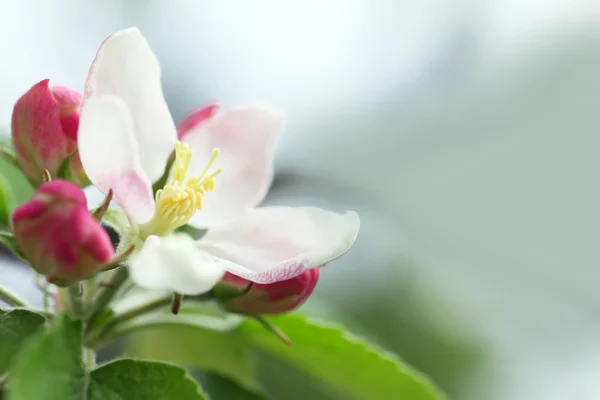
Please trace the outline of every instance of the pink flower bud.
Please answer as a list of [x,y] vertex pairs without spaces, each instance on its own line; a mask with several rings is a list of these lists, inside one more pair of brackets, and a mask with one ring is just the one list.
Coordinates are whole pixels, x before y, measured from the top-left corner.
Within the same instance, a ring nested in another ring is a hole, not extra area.
[[214,289],[216,296],[222,299],[223,304],[229,311],[252,314],[277,314],[293,310],[302,305],[312,293],[317,283],[319,275],[319,268],[313,268],[294,278],[269,284],[254,284],[248,292],[240,296],[236,296],[236,293],[243,293],[251,282],[230,273],[226,273],[222,280]]
[[42,178],[45,168],[49,171],[52,177],[57,177],[61,167],[68,157],[74,155],[63,171],[68,179],[84,186],[88,181],[80,162],[78,154],[74,154],[77,149],[77,134],[82,97],[77,91],[61,86],[50,87],[48,78],[36,84],[17,101],[14,107],[12,117],[12,138],[17,159],[24,173],[34,185],[38,185],[42,182]]
[[88,278],[96,273],[102,265],[110,261],[115,253],[108,234],[88,211],[86,198],[82,190],[73,183],[59,179],[44,184],[37,188],[32,199],[15,210],[12,217],[15,238],[25,257],[36,271],[46,276],[48,280],[58,284],[66,284]]

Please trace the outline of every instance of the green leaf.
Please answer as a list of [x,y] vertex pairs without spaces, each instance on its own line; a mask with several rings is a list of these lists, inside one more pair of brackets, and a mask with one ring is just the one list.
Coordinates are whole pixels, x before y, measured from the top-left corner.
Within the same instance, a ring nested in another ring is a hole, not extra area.
[[268,319],[276,326],[285,332],[293,342],[293,346],[287,346],[255,321],[247,320],[235,329],[219,332],[197,326],[170,325],[137,331],[129,342],[129,351],[141,356],[176,362],[228,377],[245,388],[254,391],[258,386],[255,367],[249,357],[248,350],[260,350],[261,364],[270,358],[292,367],[312,380],[314,384],[323,386],[321,392],[340,394],[330,398],[343,398],[377,400],[399,399],[418,400],[434,400],[445,398],[430,381],[419,373],[403,363],[395,356],[380,349],[359,338],[345,332],[343,328],[312,321],[298,314],[289,314]]
[[16,358],[10,370],[11,377],[9,395],[10,400],[23,400],[40,399],[49,400],[82,399],[86,383],[85,374],[82,362],[82,322],[78,320],[73,320],[66,316],[57,319],[56,324],[34,336],[23,348]]
[[[141,331],[132,336],[128,342],[128,352],[135,355],[158,360],[175,362],[207,371],[215,372],[221,375],[228,377],[244,387],[251,389],[255,388],[253,363],[248,349],[242,340],[237,340],[230,334],[196,326],[170,325]],[[163,343],[158,347],[156,343]]]
[[286,346],[276,337],[267,333],[261,325],[248,319],[240,328],[240,332],[248,344],[285,362],[353,399],[378,400],[398,399],[421,400],[442,399],[443,395],[423,376],[403,363],[395,356],[375,347],[364,340],[347,333],[340,327],[316,322],[297,314],[286,314],[268,320],[286,333],[293,342],[293,346]]
[[0,376],[7,372],[14,355],[19,351],[25,340],[35,333],[45,322],[46,320],[42,315],[35,312],[24,309],[0,309]]
[[184,368],[169,364],[159,362],[128,359],[120,359],[106,364],[93,371],[90,375],[90,379],[88,395],[89,400],[136,400],[159,399],[195,400],[209,399],[200,391],[198,383],[194,381]]
[[181,400],[203,400],[207,399],[200,391],[198,384],[188,375],[185,369],[174,365],[151,361],[124,359],[111,362],[100,367],[87,374],[82,359],[82,322],[63,315],[57,323],[36,336],[32,337],[15,359],[14,364],[10,370],[11,378],[9,396],[11,400],[29,400],[33,399],[56,400],[72,399],[77,400],[138,400],[171,398]]

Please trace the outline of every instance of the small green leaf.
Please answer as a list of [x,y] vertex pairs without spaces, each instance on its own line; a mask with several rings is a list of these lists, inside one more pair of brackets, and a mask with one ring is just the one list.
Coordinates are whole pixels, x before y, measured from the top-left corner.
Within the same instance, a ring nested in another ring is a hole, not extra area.
[[349,398],[371,400],[407,399],[414,400],[432,400],[445,398],[431,382],[419,373],[404,364],[395,356],[375,347],[364,340],[349,334],[340,327],[316,322],[298,314],[286,314],[268,320],[286,333],[293,342],[293,346],[286,346],[276,337],[267,333],[261,325],[251,320],[246,321],[240,328],[240,332],[248,344],[293,366],[297,369],[345,394]]
[[82,362],[82,322],[78,320],[72,320],[67,315],[57,319],[56,324],[32,337],[17,356],[9,372],[11,377],[9,395],[10,400],[25,400],[38,399],[51,400],[82,399],[85,391],[86,378]]
[[7,372],[14,355],[19,351],[25,340],[35,333],[47,320],[41,314],[25,309],[0,309],[0,376]]
[[120,359],[106,364],[93,371],[90,375],[89,387],[87,399],[92,400],[137,400],[160,399],[195,400],[203,400],[208,399],[201,391],[197,382],[192,379],[185,369],[174,365],[153,361],[126,359]]

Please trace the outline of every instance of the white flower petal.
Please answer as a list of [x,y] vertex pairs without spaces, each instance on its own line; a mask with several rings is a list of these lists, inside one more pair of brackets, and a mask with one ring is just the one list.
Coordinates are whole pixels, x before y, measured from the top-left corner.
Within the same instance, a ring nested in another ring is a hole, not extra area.
[[193,154],[190,169],[190,176],[201,173],[210,158],[214,147],[221,150],[210,172],[222,167],[223,171],[217,178],[215,191],[206,194],[203,207],[190,222],[195,227],[204,228],[230,221],[243,213],[244,209],[254,207],[263,200],[273,179],[273,159],[276,140],[283,124],[283,117],[281,113],[257,105],[234,109],[217,115],[186,132],[182,140],[189,144]]
[[159,63],[148,43],[137,28],[131,28],[111,34],[101,45],[89,71],[85,87],[84,102],[92,96],[113,95],[122,98],[129,108],[133,119],[136,137],[140,150],[141,165],[152,183],[162,175],[168,158],[177,139],[176,129],[164,97],[161,85],[161,71]]
[[227,268],[229,272],[257,283],[265,284],[290,279],[312,268],[321,266],[345,254],[352,246],[357,236],[360,223],[358,215],[352,211],[340,214],[312,207],[267,207],[247,210],[244,217],[237,220],[232,224],[212,229],[198,242],[198,247],[220,258],[234,263]]
[[169,236],[160,238],[156,236],[151,236],[147,238],[143,248],[130,262],[129,269],[132,281],[144,288],[158,290],[169,290],[186,295],[196,295],[208,292],[221,280],[229,263],[202,251],[197,248],[195,241],[185,234],[174,234]]
[[126,104],[120,98],[108,96],[90,98],[82,108],[78,133],[78,145],[80,158],[85,172],[95,186],[106,195],[109,189],[113,189],[113,199],[127,214],[131,219],[138,223],[146,222],[152,217],[154,210],[154,201],[151,183],[140,166],[139,151],[133,132],[133,123]]

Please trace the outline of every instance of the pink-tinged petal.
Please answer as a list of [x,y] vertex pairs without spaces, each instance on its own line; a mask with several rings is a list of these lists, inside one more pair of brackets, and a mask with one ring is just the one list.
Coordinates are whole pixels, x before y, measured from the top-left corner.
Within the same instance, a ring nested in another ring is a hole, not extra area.
[[136,27],[113,33],[102,43],[92,64],[85,84],[84,103],[89,97],[108,95],[119,97],[126,103],[133,118],[134,130],[140,150],[140,164],[150,180],[154,181],[162,175],[168,158],[177,139],[176,129],[164,97],[161,85],[161,69],[156,56],[145,39]]
[[210,229],[198,243],[199,248],[234,264],[227,269],[233,274],[257,283],[266,284],[290,279],[301,274],[309,269],[321,266],[345,254],[352,246],[357,236],[360,223],[358,215],[351,211],[340,214],[312,207],[267,207],[247,210],[244,216],[231,224]]
[[217,114],[220,109],[220,105],[218,103],[214,103],[203,107],[195,111],[190,114],[182,121],[177,125],[178,136],[180,140],[192,130],[198,127],[203,123],[207,121]]
[[126,104],[119,98],[111,96],[89,98],[82,108],[78,138],[79,154],[84,168],[89,178],[98,189],[105,194],[112,188],[114,201],[124,210],[131,219],[138,223],[146,222],[152,217],[154,210],[154,201],[151,182],[145,174],[140,165],[139,149],[133,133],[134,126]]
[[273,156],[278,135],[283,125],[283,116],[280,112],[257,106],[251,106],[235,109],[219,114],[188,132],[182,140],[190,145],[193,154],[190,169],[190,175],[201,174],[215,147],[221,151],[210,171],[222,168],[223,172],[216,178],[216,189],[205,196],[202,210],[197,213],[189,223],[195,226],[202,228],[223,224],[241,215],[246,208],[255,207],[263,200],[273,179]]
[[176,234],[165,237],[149,236],[146,240],[144,246],[140,252],[130,260],[129,269],[132,281],[143,288],[157,290],[167,290],[186,295],[196,295],[208,292],[219,282],[225,273],[225,268],[228,263],[198,249],[193,239],[186,235],[180,234]]

